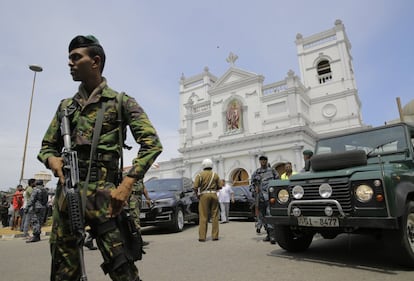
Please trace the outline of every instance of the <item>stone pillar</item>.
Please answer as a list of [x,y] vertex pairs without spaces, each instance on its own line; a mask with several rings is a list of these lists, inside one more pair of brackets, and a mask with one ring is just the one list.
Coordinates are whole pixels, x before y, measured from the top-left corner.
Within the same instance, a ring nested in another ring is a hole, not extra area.
[[296,144],[295,145],[293,148],[294,153],[295,157],[295,162],[291,164],[293,164],[292,170],[298,172],[303,169],[304,164],[303,160],[302,153],[304,146]]

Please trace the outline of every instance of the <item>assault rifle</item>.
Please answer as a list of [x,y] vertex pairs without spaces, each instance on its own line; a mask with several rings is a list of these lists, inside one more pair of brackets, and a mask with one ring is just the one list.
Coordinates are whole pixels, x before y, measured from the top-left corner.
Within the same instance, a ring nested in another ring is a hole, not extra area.
[[256,218],[258,221],[259,217],[259,203],[260,199],[261,185],[261,179],[259,176],[258,178],[254,178],[252,182],[253,184],[254,191],[255,197],[255,212]]
[[71,149],[71,141],[69,121],[69,114],[67,109],[64,109],[64,112],[61,123],[61,133],[63,137],[64,147],[62,151],[64,180],[63,189],[63,193],[66,199],[70,223],[70,228],[71,234],[77,238],[77,242],[79,254],[79,259],[81,270],[81,281],[87,281],[84,259],[83,246],[85,237],[85,233],[83,217],[83,211],[79,187],[79,173],[77,152]]

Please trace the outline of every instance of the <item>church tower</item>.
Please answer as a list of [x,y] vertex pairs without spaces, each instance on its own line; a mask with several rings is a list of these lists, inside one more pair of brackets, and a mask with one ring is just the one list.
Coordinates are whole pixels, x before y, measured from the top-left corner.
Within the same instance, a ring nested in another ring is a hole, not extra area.
[[302,81],[305,87],[310,100],[310,112],[311,122],[310,126],[316,133],[324,133],[362,126],[361,105],[354,77],[351,52],[351,44],[345,31],[345,28],[341,20],[336,20],[334,28],[315,34],[305,38],[301,34],[297,34],[296,41],[299,65]]
[[213,75],[206,66],[201,73],[189,77],[181,76],[179,95],[180,102],[179,151],[183,156],[160,164],[158,168],[148,170],[146,177],[170,177],[183,176],[193,179],[201,168],[200,164],[204,158],[210,158],[214,165],[213,169],[224,179],[229,180],[235,185],[249,185],[250,179],[258,164],[260,155],[267,155],[271,167],[280,167],[287,162],[292,163],[293,171],[300,171],[303,167],[302,152],[306,149],[313,149],[317,138],[322,135],[363,127],[361,113],[361,103],[359,99],[352,66],[351,45],[341,21],[336,20],[333,28],[305,37],[299,34],[295,37],[301,78],[292,70],[286,71],[286,76],[277,81],[267,83],[264,76],[235,66],[238,56],[231,52],[226,60],[230,65],[226,72],[219,76]]

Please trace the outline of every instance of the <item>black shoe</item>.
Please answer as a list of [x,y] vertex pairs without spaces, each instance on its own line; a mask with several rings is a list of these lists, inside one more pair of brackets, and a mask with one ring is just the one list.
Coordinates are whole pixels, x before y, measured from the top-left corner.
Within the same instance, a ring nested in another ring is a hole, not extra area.
[[276,244],[276,239],[273,237],[270,238],[270,243],[272,244]]
[[141,242],[143,243],[143,246],[148,246],[150,243],[146,241]]
[[258,234],[262,233],[261,232],[260,228],[256,228],[256,233]]
[[39,235],[37,235],[30,238],[31,239],[26,240],[26,244],[27,243],[37,242],[41,240]]
[[265,242],[269,242],[270,241],[270,237],[268,236],[267,236],[262,240]]
[[90,250],[95,250],[99,249],[95,246],[94,246],[92,241],[87,241],[89,242],[85,242],[84,246],[88,248]]

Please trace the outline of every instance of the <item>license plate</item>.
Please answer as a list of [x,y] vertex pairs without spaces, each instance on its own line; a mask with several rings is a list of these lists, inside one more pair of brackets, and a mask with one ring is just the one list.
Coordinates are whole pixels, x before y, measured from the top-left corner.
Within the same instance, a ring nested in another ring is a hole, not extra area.
[[339,219],[335,217],[303,217],[303,216],[297,218],[298,222],[298,225],[302,226],[317,227],[339,227]]
[[144,213],[140,213],[139,217],[141,218],[145,218],[146,216],[146,214]]

